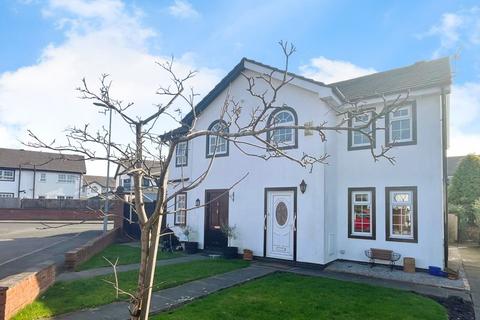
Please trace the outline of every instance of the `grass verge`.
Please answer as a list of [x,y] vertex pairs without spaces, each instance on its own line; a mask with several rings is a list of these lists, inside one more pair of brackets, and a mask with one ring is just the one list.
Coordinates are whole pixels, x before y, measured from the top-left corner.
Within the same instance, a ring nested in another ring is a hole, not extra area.
[[[101,252],[95,255],[90,259],[77,267],[75,271],[81,271],[89,269],[104,267],[110,266],[108,262],[102,257],[109,259],[113,264],[118,256],[118,265],[132,264],[140,262],[141,249],[138,247],[134,247],[124,244],[112,244],[106,248]],[[157,260],[174,258],[179,257],[185,255],[181,252],[176,252],[172,253],[159,251],[158,253]]]
[[338,320],[365,319],[400,320],[447,320],[447,313],[443,306],[428,298],[412,293],[392,289],[323,278],[284,273],[277,273],[260,279],[210,295],[181,307],[175,310],[151,317],[152,320],[206,319],[220,319],[224,320],[243,319],[253,320],[258,319],[266,320],[289,319],[334,319]]
[[[13,319],[17,320],[24,319],[38,319],[45,318],[77,310],[94,307],[110,303],[116,301],[115,291],[111,285],[102,280],[114,281],[114,274],[105,276],[99,276],[92,278],[66,282],[60,282],[56,283],[51,287],[39,298],[19,312]],[[153,291],[175,286],[191,281],[227,272],[236,269],[248,266],[250,263],[240,260],[203,260],[185,263],[157,267],[155,277]],[[118,273],[120,287],[127,292],[133,292],[136,286],[138,271],[130,271],[126,272]],[[127,295],[121,295],[119,300],[123,300],[127,299]]]

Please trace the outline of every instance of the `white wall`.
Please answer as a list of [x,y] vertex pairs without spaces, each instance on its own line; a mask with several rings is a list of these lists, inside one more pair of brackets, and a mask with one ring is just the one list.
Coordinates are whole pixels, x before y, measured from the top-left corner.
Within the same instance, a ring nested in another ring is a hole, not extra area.
[[[303,178],[307,184],[307,192],[303,194],[297,189],[298,202],[297,213],[297,261],[324,264],[336,259],[344,259],[365,261],[364,250],[373,247],[392,249],[406,256],[417,258],[417,266],[425,268],[429,265],[443,266],[443,234],[440,103],[439,94],[417,97],[417,145],[399,147],[391,151],[398,161],[394,167],[384,159],[375,163],[368,150],[347,151],[347,134],[328,133],[326,142],[322,143],[317,135],[305,136],[303,132],[299,131],[299,148],[287,153],[298,156],[304,152],[318,155],[329,153],[328,164],[315,166],[311,172],[286,159],[271,159],[267,161],[245,156],[230,141],[228,157],[217,157],[205,182],[187,194],[187,207],[194,207],[197,197],[204,205],[206,189],[227,189],[248,172],[249,176],[231,191],[235,196],[229,200],[229,224],[237,226],[238,238],[230,244],[253,250],[254,255],[263,256],[264,212],[264,189],[270,187],[298,187]],[[385,241],[385,196],[384,191],[386,186],[418,186],[418,244]],[[376,187],[376,240],[348,239],[347,234],[348,220],[347,191],[349,187]],[[333,114],[319,98],[329,94],[327,89],[319,94],[289,84],[278,97],[279,105],[284,103],[296,109],[299,125],[312,120],[315,125],[327,120],[330,125],[336,122]],[[176,168],[174,162],[170,168],[170,179],[188,178],[192,181],[206,169],[209,160],[206,156],[206,138],[202,137],[188,143],[188,167]],[[203,247],[205,209],[201,207],[188,212],[187,224],[195,231],[190,240],[197,241]],[[243,101],[243,114],[247,115],[250,108],[255,107],[257,103],[245,90],[245,80],[240,76],[230,85],[230,93],[236,100]],[[219,115],[224,102],[225,92],[213,101],[198,119],[196,130],[207,128]],[[169,214],[166,222],[180,235],[181,229],[174,226],[174,216]],[[377,146],[384,143],[384,132],[377,132]],[[180,188],[178,184],[170,187],[169,194]],[[174,209],[173,200],[168,207]],[[384,123],[378,123],[378,127],[383,127]]]
[[[34,170],[24,170],[15,170],[15,181],[11,182],[4,181],[0,181],[0,192],[8,192],[14,193],[14,197],[27,198],[37,198],[40,196],[44,196],[48,198],[54,199],[58,196],[70,196],[75,199],[79,199],[79,195],[81,180],[81,174],[73,173],[64,173],[76,176],[75,177],[74,183],[58,182],[58,172],[43,171],[37,170],[34,175]],[[39,181],[42,173],[46,174],[46,182]],[[17,193],[20,188],[20,194]],[[35,179],[35,186],[34,183],[34,177]]]
[[[395,157],[396,162],[394,166],[384,159],[374,163],[369,150],[347,151],[347,134],[338,135],[337,155],[332,155],[333,168],[336,172],[337,180],[336,194],[331,195],[337,199],[336,208],[332,205],[331,212],[337,212],[338,230],[337,258],[351,260],[367,260],[364,254],[364,249],[375,248],[391,249],[405,256],[416,258],[417,267],[426,268],[430,265],[443,267],[443,241],[442,166],[441,131],[441,111],[440,98],[439,94],[415,97],[417,104],[417,144],[413,145],[396,147],[390,151],[390,155]],[[397,187],[400,186],[418,186],[418,243],[406,243],[386,241],[385,210],[385,187]],[[376,187],[376,240],[356,239],[348,239],[348,187]],[[385,144],[385,138],[384,131],[380,130],[377,134],[377,152],[380,152],[380,144]],[[376,127],[384,127],[384,120],[379,120]],[[340,250],[345,250],[344,254],[340,254]]]

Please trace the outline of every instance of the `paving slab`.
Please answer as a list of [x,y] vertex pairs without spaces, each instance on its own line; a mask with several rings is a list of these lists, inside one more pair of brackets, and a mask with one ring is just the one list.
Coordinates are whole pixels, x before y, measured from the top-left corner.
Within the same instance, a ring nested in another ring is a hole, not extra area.
[[[192,300],[199,298],[226,288],[244,283],[253,279],[259,278],[274,272],[278,269],[264,266],[253,264],[251,266],[226,273],[221,276],[214,276],[207,278],[190,282],[179,286],[155,292],[152,294],[151,313],[158,313],[181,305]],[[128,305],[126,302],[117,302],[111,304],[58,316],[53,319],[70,320],[114,319],[120,320],[129,318]]]
[[476,244],[471,244],[467,245],[459,245],[458,249],[462,259],[463,266],[465,270],[471,289],[471,294],[474,306],[475,313],[476,319],[480,319],[480,246]]

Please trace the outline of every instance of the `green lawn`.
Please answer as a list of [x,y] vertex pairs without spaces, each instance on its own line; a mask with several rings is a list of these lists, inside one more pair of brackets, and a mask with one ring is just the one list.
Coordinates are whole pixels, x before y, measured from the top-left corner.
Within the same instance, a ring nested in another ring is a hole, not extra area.
[[[37,319],[56,315],[81,309],[88,308],[110,303],[116,301],[115,292],[111,284],[106,283],[102,279],[113,281],[113,275],[101,276],[88,279],[56,283],[34,302],[26,307],[16,315],[13,319]],[[236,269],[248,266],[248,262],[240,260],[220,260],[202,260],[193,262],[157,267],[156,272],[154,290],[158,290],[179,285],[191,281],[230,271]],[[133,292],[136,286],[138,271],[130,271],[119,273],[119,284],[122,289],[129,292]],[[122,295],[121,300],[127,299],[127,295]]]
[[[85,262],[76,268],[76,271],[80,271],[89,269],[103,267],[107,267],[111,265],[102,257],[108,258],[113,264],[118,256],[118,265],[132,264],[140,262],[141,249],[138,247],[133,247],[128,245],[122,244],[112,244],[99,253],[94,256],[89,260]],[[185,255],[181,252],[177,252],[171,253],[158,251],[157,260],[173,258]]]
[[443,306],[432,300],[412,293],[379,287],[316,277],[312,277],[283,273],[277,273],[249,283],[213,294],[172,311],[152,317],[151,320],[204,319],[220,319],[224,320],[241,319],[260,319],[264,320],[291,319],[385,319],[400,320],[407,319],[438,320],[447,319],[447,313]]

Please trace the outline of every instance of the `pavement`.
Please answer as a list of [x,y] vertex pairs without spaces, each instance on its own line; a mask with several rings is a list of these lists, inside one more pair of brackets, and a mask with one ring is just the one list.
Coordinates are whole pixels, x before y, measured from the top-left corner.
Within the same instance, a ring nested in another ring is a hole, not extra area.
[[474,306],[475,313],[476,319],[480,319],[480,245],[465,245],[461,244],[458,246],[458,250],[462,259],[464,269],[466,273],[470,286],[471,294]]
[[53,261],[60,267],[64,261],[64,253],[82,245],[91,239],[96,237],[102,233],[102,226],[101,222],[91,221],[86,222],[76,221],[0,221],[0,279],[15,274],[25,271],[36,265],[45,261]]

